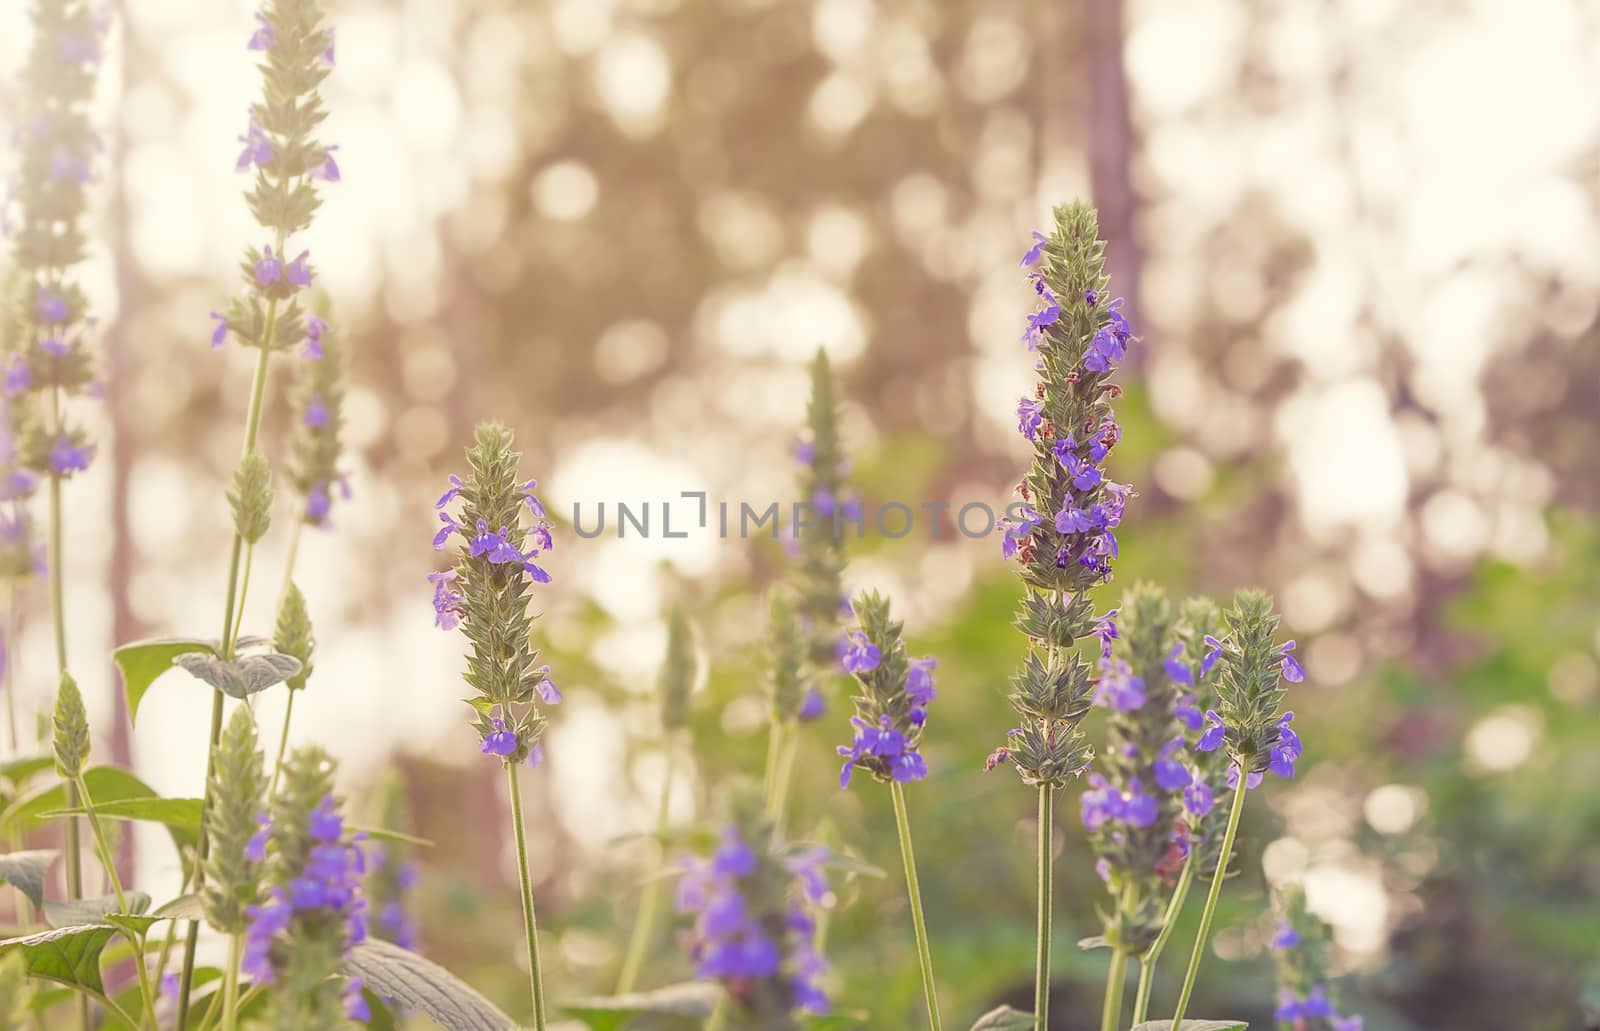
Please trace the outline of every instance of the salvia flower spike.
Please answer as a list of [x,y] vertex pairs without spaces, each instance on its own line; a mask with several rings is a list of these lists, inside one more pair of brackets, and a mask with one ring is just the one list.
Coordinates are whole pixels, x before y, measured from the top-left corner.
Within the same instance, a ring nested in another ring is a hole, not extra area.
[[365,869],[361,835],[347,832],[333,788],[334,763],[322,750],[310,747],[294,752],[286,763],[281,790],[273,800],[268,833],[250,843],[248,860],[266,864],[264,901],[246,911],[249,921],[244,942],[242,969],[255,985],[269,986],[269,1026],[278,1030],[346,1028],[348,1019],[364,1020],[370,1017],[359,978],[340,977],[349,950],[367,938],[367,904],[361,887]]
[[443,527],[433,540],[439,551],[455,536],[461,545],[453,569],[432,575],[436,623],[443,629],[459,627],[469,644],[465,680],[477,693],[469,702],[475,710],[481,751],[513,765],[536,756],[547,720],[540,707],[557,705],[562,697],[547,666],[537,665],[538,653],[531,641],[533,615],[529,610],[533,587],[551,580],[539,563],[553,546],[549,524],[533,491],[536,483],[520,479],[511,430],[497,424],[479,425],[473,445],[467,449],[468,478],[453,477],[435,507]]
[[753,796],[738,801],[712,855],[684,858],[677,893],[677,910],[694,918],[688,949],[698,977],[721,984],[738,1016],[731,1026],[796,1031],[802,1014],[827,1012],[829,1002],[820,984],[827,965],[814,946],[817,913],[831,899],[823,869],[829,853],[820,847],[778,848],[771,827]]
[[301,522],[317,527],[328,527],[334,501],[349,499],[348,477],[339,467],[342,456],[343,405],[347,387],[348,361],[343,335],[330,329],[321,318],[308,319],[307,357],[311,359],[303,364],[289,398],[292,418],[289,448],[290,480],[298,497]]
[[201,896],[208,923],[228,936],[244,933],[247,925],[247,911],[260,903],[261,862],[265,839],[265,771],[254,719],[248,706],[239,706],[234,712],[220,741],[212,781],[213,809],[206,828],[212,844],[206,861],[207,877]]
[[[1290,726],[1293,712],[1279,713],[1287,678],[1304,679],[1304,670],[1287,654],[1293,649],[1274,642],[1278,623],[1270,596],[1259,589],[1239,591],[1224,618],[1226,636],[1204,638],[1208,651],[1201,668],[1219,667],[1218,709],[1205,712],[1207,727],[1196,747],[1205,751],[1220,749],[1227,755],[1233,796],[1219,855],[1230,856],[1247,792],[1269,768],[1280,776],[1291,776],[1302,751],[1300,739]],[[1186,1009],[1204,950],[1223,880],[1220,868],[1211,885],[1172,1024],[1176,1027]]]
[[668,634],[666,654],[660,673],[658,687],[661,705],[661,723],[663,731],[669,735],[687,725],[689,697],[697,675],[693,638],[688,620],[681,607],[674,607],[668,618]]
[[1279,1025],[1301,1031],[1362,1031],[1364,1023],[1360,1016],[1339,1014],[1330,997],[1327,957],[1328,929],[1326,924],[1308,911],[1304,889],[1296,885],[1291,885],[1279,892],[1274,910],[1275,924],[1270,946],[1273,956],[1277,987],[1274,1016]]
[[[988,760],[988,769],[1010,762],[1025,783],[1039,788],[1039,924],[1037,937],[1035,1019],[1041,1027],[1048,1025],[1052,900],[1052,830],[1055,792],[1085,772],[1093,754],[1080,727],[1098,686],[1089,663],[1077,652],[1077,642],[1099,636],[1104,654],[1115,631],[1114,614],[1096,615],[1090,597],[1092,589],[1110,579],[1118,548],[1116,532],[1132,489],[1108,478],[1103,463],[1122,437],[1111,406],[1121,389],[1108,381],[1134,339],[1118,299],[1109,299],[1096,213],[1085,204],[1057,206],[1052,233],[1037,233],[1021,260],[1041,307],[1028,319],[1023,338],[1039,376],[1033,391],[1016,405],[1018,431],[1034,449],[1032,466],[1017,488],[1019,497],[1000,526],[1002,556],[1017,563],[1026,590],[1015,623],[1030,641],[1028,654],[1013,678],[1010,700],[1021,721]],[[1129,680],[1104,685],[1124,707],[1134,703]]]
[[799,560],[797,612],[806,637],[809,665],[820,674],[831,673],[842,609],[846,527],[861,520],[861,503],[846,483],[849,463],[843,451],[839,428],[839,409],[833,373],[825,351],[819,350],[812,364],[807,436],[798,441],[794,453],[801,466],[799,481],[802,502],[808,506],[805,527],[797,527]]

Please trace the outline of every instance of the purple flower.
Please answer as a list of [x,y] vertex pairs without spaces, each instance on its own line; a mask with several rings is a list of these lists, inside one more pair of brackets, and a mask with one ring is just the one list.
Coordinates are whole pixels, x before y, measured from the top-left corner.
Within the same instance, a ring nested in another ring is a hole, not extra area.
[[891,767],[891,778],[896,782],[904,783],[920,780],[927,776],[928,770],[925,761],[918,751],[912,750],[907,750],[893,760]]
[[515,753],[518,746],[518,739],[516,733],[507,729],[503,719],[495,716],[491,721],[495,729],[483,737],[480,750],[484,754],[505,758]]
[[1343,1017],[1335,1015],[1329,1018],[1330,1031],[1364,1031],[1364,1019],[1358,1015]]
[[65,323],[70,316],[70,308],[60,293],[48,288],[38,288],[35,300],[35,313],[39,322],[48,325]]
[[1294,649],[1296,643],[1293,639],[1283,645],[1280,650],[1282,657],[1280,666],[1283,677],[1291,683],[1301,683],[1305,678],[1304,669],[1291,653]]
[[1133,674],[1131,668],[1125,662],[1118,662],[1099,678],[1093,698],[1093,704],[1120,712],[1130,712],[1143,706],[1146,698],[1143,679]]
[[1055,516],[1054,524],[1057,531],[1062,534],[1071,534],[1082,533],[1093,528],[1093,522],[1090,517],[1085,511],[1067,504]]
[[247,43],[247,49],[254,51],[270,51],[276,42],[276,33],[273,27],[262,14],[257,13],[255,17],[259,25]]
[[[532,516],[541,520],[546,518],[546,511],[542,504],[533,492],[537,485],[536,479],[530,479],[523,484],[520,490],[526,506]],[[546,551],[551,546],[546,544]]]
[[551,675],[549,665],[543,665],[534,671],[540,675],[540,679],[536,686],[536,690],[545,704],[553,706],[562,703],[563,697]]
[[331,512],[331,497],[328,486],[325,481],[314,483],[307,493],[306,500],[305,518],[307,522],[317,526],[323,526]]
[[280,281],[283,275],[283,262],[274,256],[271,245],[264,248],[263,257],[254,264],[254,276],[259,286],[264,288]]
[[1002,546],[1002,556],[1008,560],[1016,555],[1021,541],[1029,537],[1042,520],[1034,509],[1023,503],[1019,508],[1019,513],[1022,517],[1021,521],[1001,520],[999,526],[1003,535]]
[[1152,774],[1157,786],[1166,791],[1175,791],[1187,787],[1193,779],[1187,767],[1171,756],[1173,752],[1182,748],[1183,740],[1180,736],[1163,747],[1152,767]]
[[1087,831],[1093,833],[1109,822],[1121,820],[1124,812],[1124,804],[1122,794],[1107,782],[1104,777],[1096,773],[1089,776],[1090,789],[1080,797],[1080,817]]
[[318,429],[324,429],[329,425],[330,415],[326,402],[320,393],[314,393],[308,398],[303,417],[303,421],[306,426]]
[[265,812],[257,813],[256,820],[259,828],[247,842],[244,852],[244,859],[253,862],[263,862],[266,857],[266,849],[271,833],[271,825],[270,816]]
[[1120,637],[1114,620],[1120,610],[1114,609],[1106,613],[1098,622],[1093,632],[1100,640],[1100,663],[1104,668],[1110,663],[1112,645],[1111,641]]
[[317,180],[331,182],[340,182],[342,178],[341,171],[332,153],[338,149],[337,144],[324,149],[322,163],[311,170],[310,177]]
[[308,833],[313,840],[324,843],[337,842],[343,835],[343,825],[333,796],[326,796],[310,816],[308,823]]
[[1042,409],[1042,402],[1022,396],[1017,403],[1018,431],[1029,441],[1035,440],[1036,434],[1043,422]]
[[345,1016],[352,1021],[365,1022],[371,1020],[372,1014],[363,992],[364,980],[358,976],[350,979],[346,984],[343,997],[343,1008]]
[[1286,920],[1280,920],[1276,934],[1271,943],[1271,948],[1278,950],[1287,950],[1296,948],[1300,944],[1301,938],[1299,933],[1293,925]]
[[[1227,783],[1230,790],[1238,791],[1239,767],[1236,763],[1229,767],[1227,774]],[[1264,778],[1264,774],[1260,772],[1250,772],[1246,778],[1246,790],[1253,790],[1261,784]]]
[[749,845],[742,840],[737,829],[731,825],[725,828],[722,844],[712,858],[712,872],[718,876],[732,878],[747,876],[755,872],[758,864],[756,855]]
[[89,162],[84,156],[65,147],[58,147],[50,154],[49,169],[51,179],[58,182],[68,182],[80,185],[86,184],[91,179],[91,171]]
[[1208,752],[1213,751],[1222,746],[1225,739],[1226,729],[1221,717],[1213,710],[1207,710],[1205,714],[1207,728],[1200,738],[1196,746],[1199,751]]
[[1196,817],[1203,817],[1211,810],[1214,804],[1214,798],[1212,790],[1205,782],[1197,779],[1184,789],[1182,799],[1185,809]]
[[453,474],[447,478],[451,486],[440,496],[435,505],[435,509],[442,509],[458,496],[465,488],[463,481],[457,476]]
[[429,573],[427,578],[434,586],[434,597],[433,602],[436,613],[436,626],[443,630],[452,630],[459,624],[462,616],[462,604],[466,597],[452,586],[458,577],[454,570],[447,570]]
[[910,660],[906,691],[907,696],[919,706],[926,706],[935,696],[932,670],[938,666],[937,660],[931,657]]
[[1087,290],[1084,294],[1084,299],[1087,305],[1092,308],[1097,304],[1098,296],[1097,291],[1093,290]]
[[1032,232],[1034,242],[1025,253],[1019,263],[1020,267],[1029,267],[1037,263],[1045,247],[1048,243],[1048,238],[1036,230]]
[[1093,372],[1109,372],[1125,357],[1125,340],[1105,327],[1095,334],[1085,355],[1084,368]]
[[1181,642],[1174,645],[1164,662],[1164,669],[1170,679],[1175,683],[1191,686],[1195,685],[1191,671],[1186,664],[1178,661],[1185,649]]
[[290,264],[284,267],[284,276],[288,283],[296,287],[302,288],[309,287],[312,282],[312,273],[307,261],[309,254],[309,250],[303,250]]
[[3,387],[5,394],[9,397],[15,397],[25,392],[30,388],[32,380],[31,367],[24,356],[20,354],[14,354],[5,370]]
[[274,152],[271,140],[256,124],[252,116],[246,134],[237,138],[245,145],[236,163],[236,171],[244,171],[252,167],[259,167],[263,168],[273,160]]
[[1269,769],[1279,777],[1293,778],[1295,765],[1302,753],[1302,744],[1296,733],[1288,726],[1294,715],[1291,710],[1282,716],[1277,725],[1279,738],[1270,751]]
[[484,520],[480,519],[476,523],[477,533],[469,540],[469,555],[473,557],[484,557],[491,564],[503,564],[523,561],[523,555],[510,543],[508,527],[503,526],[491,534]]
[[1039,342],[1048,326],[1056,324],[1059,319],[1061,312],[1060,305],[1052,303],[1029,316],[1025,331],[1020,339],[1030,351],[1036,350]]
[[322,343],[322,337],[328,328],[328,324],[321,318],[315,315],[310,315],[306,323],[306,337],[302,354],[309,359],[316,360],[324,357],[325,353]]
[[93,447],[89,445],[75,445],[69,437],[64,435],[57,438],[50,451],[50,467],[55,475],[62,476],[87,470],[94,453]]
[[1122,819],[1124,823],[1136,828],[1147,828],[1153,825],[1159,817],[1159,804],[1155,797],[1142,792],[1139,784],[1136,780],[1131,786],[1130,792],[1124,798]]
[[850,644],[845,650],[841,658],[841,666],[847,673],[858,674],[870,673],[878,667],[881,658],[879,648],[870,642],[864,633],[856,631],[849,635]]
[[1174,715],[1189,731],[1199,731],[1204,724],[1203,714],[1197,707],[1195,697],[1191,694],[1180,695],[1174,710]]
[[826,712],[826,703],[823,695],[819,689],[811,687],[806,692],[797,711],[797,717],[802,721],[810,721],[820,718]]
[[812,464],[815,459],[816,451],[814,442],[805,438],[797,438],[792,445],[791,452],[796,461],[806,465]]
[[1203,678],[1208,675],[1222,654],[1222,643],[1210,634],[1204,636],[1203,641],[1208,650],[1202,660],[1199,675]]
[[209,314],[212,319],[216,321],[210,340],[212,350],[218,350],[224,346],[229,330],[227,316],[212,310]]
[[1072,477],[1073,486],[1082,491],[1089,491],[1100,485],[1103,477],[1098,467],[1075,453],[1076,442],[1069,436],[1063,440],[1057,441],[1053,449],[1060,463]]

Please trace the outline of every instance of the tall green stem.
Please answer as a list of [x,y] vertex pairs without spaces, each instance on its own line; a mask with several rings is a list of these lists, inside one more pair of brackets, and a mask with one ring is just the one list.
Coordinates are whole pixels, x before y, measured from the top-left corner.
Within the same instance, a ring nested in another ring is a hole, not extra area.
[[1194,854],[1191,850],[1163,918],[1162,926],[1155,941],[1140,958],[1140,975],[1132,1023],[1136,1026],[1146,1019],[1150,994],[1152,990],[1154,971],[1158,960],[1172,934],[1178,916],[1181,912],[1194,876]]
[[544,995],[537,937],[537,927],[529,868],[520,788],[517,765],[508,763],[506,767],[510,788],[510,795],[521,892],[530,968],[530,983],[536,1031],[545,1031],[546,1025]]
[[[616,994],[621,995],[634,990],[650,942],[659,904],[662,877],[653,875],[645,885],[638,916],[617,985]],[[675,770],[676,750],[670,735],[666,743],[666,766],[658,809],[656,828],[664,856],[670,794]]]
[[1035,1015],[1038,1031],[1047,1031],[1051,972],[1051,950],[1053,930],[1053,785],[1041,784],[1039,790],[1038,839],[1037,938]]
[[[1113,949],[1104,996],[1101,1031],[1118,1031],[1125,987],[1127,962],[1129,955],[1125,948],[1118,946]],[[1130,883],[1124,888],[1119,906],[1121,912],[1134,912],[1137,907],[1138,892],[1136,884]]]
[[[269,304],[248,407],[242,453],[247,456],[255,450],[261,421],[267,376],[276,331],[277,301]],[[221,735],[224,700],[222,691],[214,689],[207,755],[206,776],[193,880],[197,893],[204,885],[204,863],[209,853],[209,842],[206,825],[210,802],[211,783],[215,767],[215,753]],[[221,657],[225,662],[233,658],[236,641],[233,635],[236,607],[242,608],[244,600],[239,589],[244,541],[236,532],[232,545],[225,605],[222,622]],[[188,1015],[196,947],[198,942],[199,921],[189,923],[179,987],[177,1027],[184,1028]],[[284,235],[279,233],[277,250],[281,253]]]
[[1248,775],[1241,769],[1221,849],[1221,857],[1208,894],[1196,940],[1190,959],[1172,1024],[1176,1028],[1182,1019],[1190,999],[1220,893],[1227,863],[1231,854],[1247,791]]
[[788,801],[790,796],[794,770],[799,744],[799,724],[791,724],[785,733],[776,771],[773,800],[770,814],[774,833],[779,839],[784,836]]
[[902,786],[899,782],[891,782],[890,786],[905,871],[926,1003],[932,1031],[940,1031],[941,1027],[929,942],[925,923],[913,849]]
[[228,960],[224,972],[221,1019],[224,1031],[235,1031],[237,1024],[239,979],[238,975],[241,947],[241,936],[236,933],[229,936]]
[[[83,801],[86,817],[93,836],[100,861],[106,872],[117,902],[119,912],[126,914],[130,913],[111,849],[103,828],[97,815],[87,786],[81,775],[73,779],[78,792]],[[154,1010],[154,997],[145,960],[142,934],[128,933],[135,946],[134,961],[145,1015],[153,1026],[156,1021]]]
[[8,582],[7,603],[7,626],[4,644],[4,675],[11,756],[15,759],[20,753],[17,720],[15,667],[14,657],[20,635],[20,613],[17,602],[17,581],[14,577]]
[[[278,748],[267,798],[274,798],[285,758],[290,726],[295,698],[298,692],[290,690],[288,694]],[[298,518],[292,527],[283,580],[277,607],[281,609],[291,587],[304,520]]]

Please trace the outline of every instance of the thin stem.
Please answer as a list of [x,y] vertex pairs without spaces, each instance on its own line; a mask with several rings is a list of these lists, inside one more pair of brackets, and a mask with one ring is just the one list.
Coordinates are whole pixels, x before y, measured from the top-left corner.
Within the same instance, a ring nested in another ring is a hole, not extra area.
[[17,579],[8,580],[7,605],[7,630],[4,646],[4,672],[8,723],[11,754],[14,757],[20,754],[15,696],[16,688],[14,656],[20,634],[20,613],[17,602]]
[[767,814],[770,818],[773,811],[773,794],[775,786],[778,761],[782,748],[784,729],[784,722],[775,712],[769,724],[769,732],[765,760],[765,768],[763,780],[763,795]]
[[546,1025],[544,998],[537,935],[537,928],[527,854],[521,795],[517,765],[508,763],[506,767],[510,788],[510,795],[521,892],[530,968],[530,983],[536,1031],[545,1031]]
[[726,1026],[729,1007],[727,995],[724,991],[719,997],[706,1026],[706,1031],[721,1031]]
[[931,956],[924,917],[913,849],[902,786],[899,782],[891,782],[890,786],[906,877],[926,1003],[932,1031],[940,1031],[941,1027]]
[[1234,799],[1221,849],[1219,864],[1213,878],[1202,915],[1197,937],[1190,959],[1172,1025],[1177,1028],[1185,1013],[1192,992],[1224,878],[1225,870],[1231,854],[1247,790],[1248,777],[1241,768],[1238,785],[1234,793]]
[[248,593],[253,565],[254,546],[246,544],[244,552],[242,580],[239,593],[239,601],[231,631],[227,639],[230,649],[236,648],[240,635],[245,609],[243,602]]
[[[253,378],[242,452],[247,456],[255,450],[261,420],[266,383],[277,321],[277,301],[272,301],[268,307],[261,347]],[[204,885],[204,863],[209,853],[209,841],[206,827],[217,746],[221,736],[224,695],[214,688],[205,784],[194,874],[195,887],[198,892]],[[240,570],[244,542],[236,532],[233,540],[222,626],[221,659],[232,660],[236,641],[233,635],[236,607],[242,609],[244,600],[239,590]],[[177,1027],[183,1028],[187,1020],[199,926],[198,920],[189,925],[179,986]],[[279,232],[277,250],[281,253],[284,234]]]
[[774,833],[780,838],[784,836],[787,805],[790,796],[796,757],[799,746],[799,725],[791,724],[786,731],[775,775],[774,791],[770,813]]
[[[1125,987],[1128,953],[1123,947],[1114,947],[1107,977],[1102,1014],[1101,1031],[1118,1031]],[[1124,888],[1120,901],[1119,909],[1124,913],[1136,910],[1138,893],[1136,884],[1130,883]]]
[[276,797],[276,791],[284,763],[289,735],[290,723],[296,696],[300,692],[289,690],[287,699],[283,723],[271,782],[267,796],[269,800]]
[[[88,824],[95,842],[100,861],[105,870],[117,901],[119,912],[126,914],[130,913],[122,885],[106,835],[94,808],[92,797],[81,774],[73,779],[82,798]],[[143,935],[135,936],[131,935],[135,949],[135,966],[144,1010],[154,1025],[154,998],[145,961]]]
[[1194,853],[1192,849],[1186,862],[1164,916],[1162,926],[1155,941],[1140,958],[1140,976],[1134,1011],[1133,1022],[1135,1026],[1144,1021],[1146,1017],[1156,964],[1173,932],[1177,918],[1181,911],[1194,876]]
[[230,935],[227,965],[224,970],[222,1002],[222,1025],[225,1031],[235,1031],[237,1025],[238,997],[238,974],[241,946],[241,936],[237,933]]
[[1039,788],[1038,841],[1038,898],[1035,1017],[1039,1031],[1047,1031],[1051,972],[1051,950],[1053,930],[1053,785],[1041,784]]
[[[288,695],[278,749],[267,798],[272,800],[275,796],[285,757],[295,697],[298,692],[291,690]],[[282,585],[280,591],[277,608],[281,609],[291,587],[304,520],[297,518],[292,527]]]
[[[638,916],[620,975],[615,994],[620,995],[633,991],[650,943],[659,905],[659,899],[662,877],[653,875],[645,886]],[[675,771],[676,750],[670,735],[666,743],[666,766],[658,809],[656,827],[658,836],[662,841],[662,853],[665,854],[664,838],[667,828],[670,794]]]

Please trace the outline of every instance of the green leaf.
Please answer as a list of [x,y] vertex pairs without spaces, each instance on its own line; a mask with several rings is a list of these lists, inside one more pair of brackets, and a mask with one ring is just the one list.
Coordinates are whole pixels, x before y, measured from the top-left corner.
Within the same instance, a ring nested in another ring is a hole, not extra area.
[[[15,800],[0,813],[0,834],[24,833],[43,825],[51,819],[51,814],[67,808],[66,786],[58,781]],[[97,766],[84,770],[84,778],[97,812],[103,812],[108,805],[125,801],[158,797],[153,788],[129,772],[114,766]],[[166,824],[186,870],[190,854],[198,844],[198,820],[191,826]]]
[[195,894],[186,894],[160,906],[154,912],[154,916],[180,920],[200,920],[203,916],[203,907],[199,896]]
[[1007,1005],[1002,1005],[981,1016],[972,1027],[971,1031],[1033,1031],[1037,1022],[1033,1014],[1019,1011]]
[[[195,798],[160,798],[153,795],[102,802],[95,799],[94,810],[97,816],[160,823],[167,826],[193,830],[197,835],[200,824],[203,800]],[[41,814],[42,819],[85,814],[88,810],[81,808],[55,810]]]
[[[1179,1022],[1178,1031],[1246,1031],[1248,1023],[1236,1020],[1186,1020]],[[1130,1030],[1132,1031],[1172,1031],[1173,1025],[1171,1020],[1143,1022]]]
[[[57,929],[91,924],[104,921],[112,914],[120,914],[121,908],[115,895],[106,895],[93,898],[74,900],[47,900],[43,905],[45,919],[50,926]],[[137,916],[148,911],[151,901],[150,896],[143,892],[131,892],[126,895],[131,913]]]
[[564,1012],[587,1023],[593,1031],[619,1031],[635,1017],[647,1014],[683,1018],[696,1022],[703,1021],[710,1016],[720,995],[720,989],[714,985],[702,982],[688,982],[668,986],[650,991],[576,1000],[560,1005]]
[[42,907],[45,882],[50,866],[59,855],[57,850],[26,850],[0,856],[0,880],[13,886],[30,900],[35,908]]
[[291,656],[272,653],[249,655],[226,661],[214,654],[189,652],[174,656],[172,662],[192,675],[227,695],[241,700],[295,675],[301,668],[301,663]]
[[1102,935],[1100,936],[1093,936],[1080,939],[1077,944],[1080,949],[1087,950],[1091,950],[1110,947],[1110,943],[1106,937]]
[[517,1025],[480,993],[442,967],[414,953],[380,940],[370,939],[354,947],[346,963],[346,971],[362,979],[367,987],[404,1008],[421,1012],[449,1031],[509,1031]]
[[11,760],[0,765],[0,777],[10,781],[19,787],[33,776],[43,771],[53,769],[54,763],[54,756],[46,755]]
[[378,828],[349,825],[351,831],[365,834],[369,839],[430,848],[434,847],[434,841],[387,828]]
[[161,638],[133,642],[114,649],[113,658],[122,674],[130,722],[134,722],[142,700],[154,681],[173,668],[174,659],[180,655],[198,652],[215,655],[215,643],[204,639],[186,638]]
[[106,924],[65,927],[0,941],[0,955],[19,950],[24,954],[30,976],[47,979],[75,988],[83,988],[103,996],[104,991],[99,964],[100,954],[111,940],[121,932],[116,928]]

